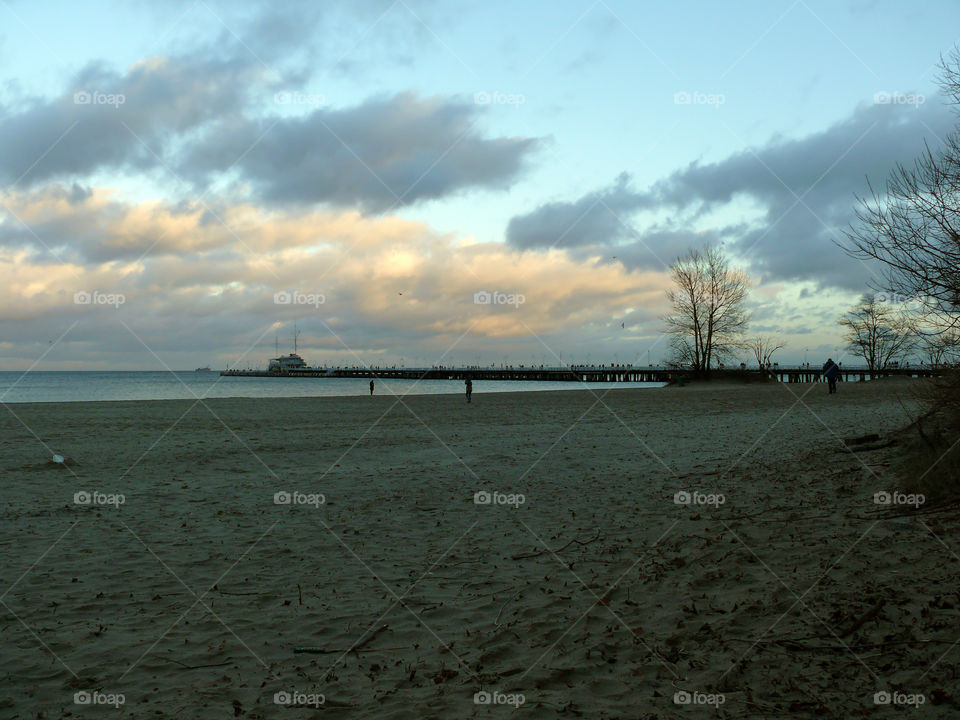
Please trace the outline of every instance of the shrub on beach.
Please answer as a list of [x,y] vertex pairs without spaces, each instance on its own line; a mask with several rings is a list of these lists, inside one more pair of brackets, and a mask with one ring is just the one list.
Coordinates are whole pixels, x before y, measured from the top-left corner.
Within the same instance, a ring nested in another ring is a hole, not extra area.
[[921,492],[936,504],[960,502],[960,369],[951,369],[930,383],[925,393],[929,410],[907,428],[903,440],[902,474],[911,491]]

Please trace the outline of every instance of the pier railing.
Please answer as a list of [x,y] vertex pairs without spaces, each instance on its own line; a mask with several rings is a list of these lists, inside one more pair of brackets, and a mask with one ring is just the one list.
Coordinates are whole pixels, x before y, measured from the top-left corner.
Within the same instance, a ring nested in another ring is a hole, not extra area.
[[[562,381],[589,382],[673,382],[692,379],[695,373],[683,368],[643,367],[612,365],[608,366],[574,366],[561,368],[525,367],[455,367],[401,368],[389,367],[311,368],[303,370],[291,370],[281,373],[258,370],[229,369],[220,373],[225,376],[248,377],[352,378],[428,380]],[[724,368],[711,370],[710,378],[719,379],[759,380],[766,377],[789,383],[807,383],[824,381],[823,372],[820,368],[801,366],[797,367],[743,368]],[[863,381],[886,376],[925,377],[936,375],[941,371],[925,367],[897,367],[871,371],[866,368],[840,368],[841,381]]]

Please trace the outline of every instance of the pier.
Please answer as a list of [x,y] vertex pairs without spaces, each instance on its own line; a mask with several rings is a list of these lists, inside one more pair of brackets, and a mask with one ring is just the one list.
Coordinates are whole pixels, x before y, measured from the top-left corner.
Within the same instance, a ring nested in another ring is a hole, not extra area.
[[[411,380],[536,381],[600,382],[608,383],[627,382],[651,382],[668,383],[693,380],[695,374],[686,368],[640,367],[615,364],[607,366],[537,367],[450,367],[410,368],[384,367],[355,367],[307,368],[278,371],[228,369],[219,374],[232,377],[319,378],[407,379]],[[786,383],[810,383],[823,381],[820,367],[771,367],[763,370],[746,368],[720,368],[711,370],[711,379],[751,381],[767,376]],[[871,371],[864,368],[841,368],[840,380],[844,382],[862,382],[872,379],[891,376],[912,377],[931,377],[941,372],[927,367],[898,367]]]

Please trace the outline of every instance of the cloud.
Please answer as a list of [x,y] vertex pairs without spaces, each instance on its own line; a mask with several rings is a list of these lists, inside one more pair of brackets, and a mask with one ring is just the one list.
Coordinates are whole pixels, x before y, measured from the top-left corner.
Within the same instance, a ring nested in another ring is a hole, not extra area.
[[[51,227],[77,228],[83,241],[61,249],[71,254],[62,261],[48,254],[30,234],[0,246],[0,335],[23,351],[43,348],[76,321],[70,340],[48,359],[57,366],[94,358],[103,347],[130,354],[130,363],[157,366],[122,323],[126,324],[174,368],[235,359],[265,329],[298,321],[310,334],[304,341],[311,361],[357,362],[357,357],[401,356],[412,348],[435,361],[453,344],[474,358],[526,347],[532,355],[549,355],[537,338],[562,352],[582,345],[584,336],[599,342],[614,336],[611,318],[629,318],[631,326],[655,324],[668,280],[663,273],[626,270],[621,264],[585,265],[560,249],[546,252],[518,251],[500,243],[478,243],[438,233],[425,224],[392,216],[368,217],[357,211],[277,210],[251,205],[221,206],[217,209],[234,231],[206,219],[203,208],[155,203],[126,204],[103,187],[76,194],[71,187],[17,194],[16,210],[45,236]],[[121,307],[74,304],[76,291],[124,296]],[[169,231],[156,248],[142,257],[142,247],[127,244],[148,229]],[[276,304],[274,293],[294,291],[324,298],[320,304]],[[477,304],[474,295],[482,291],[524,296],[519,304]],[[272,332],[254,356],[261,363],[272,351]],[[206,347],[211,356],[188,359]]]
[[148,173],[181,193],[199,194],[215,183],[230,185],[235,193],[250,189],[254,197],[263,202],[324,204],[378,211],[455,194],[471,188],[507,188],[518,178],[539,143],[535,138],[484,137],[479,128],[483,107],[454,97],[422,97],[405,92],[343,108],[327,107],[323,96],[284,89],[252,56],[221,59],[193,55],[141,61],[122,74],[92,63],[77,74],[58,98],[25,100],[16,107],[0,107],[0,182],[30,188],[50,181],[86,181],[101,171]]
[[17,107],[0,107],[0,180],[28,188],[56,178],[82,179],[102,169],[162,169],[177,142],[219,117],[239,113],[245,101],[246,89],[255,72],[250,63],[192,58],[156,58],[135,64],[123,75],[93,63],[77,73],[60,96],[52,100],[36,99],[21,102]]
[[229,204],[216,200],[205,203],[190,201],[174,204],[161,200],[146,200],[133,204],[121,200],[117,191],[105,188],[47,186],[36,191],[12,193],[3,203],[9,213],[0,208],[0,245],[27,251],[36,259],[54,257],[63,261],[83,265],[140,260],[173,255],[185,256],[191,254],[214,251],[274,252],[312,245],[344,243],[363,246],[409,237],[420,230],[421,225],[393,216],[383,218],[380,223],[365,224],[361,235],[356,230],[362,219],[358,211],[307,210],[284,212],[252,204]]
[[631,267],[653,267],[702,242],[725,242],[767,280],[807,280],[843,288],[861,287],[870,273],[867,268],[849,260],[834,242],[842,240],[842,231],[853,220],[854,194],[866,191],[866,176],[881,184],[896,162],[910,162],[923,148],[924,138],[934,145],[957,124],[955,114],[938,99],[931,98],[918,107],[891,104],[859,105],[847,118],[822,131],[799,139],[774,138],[758,148],[747,148],[714,163],[693,162],[644,190],[633,188],[628,175],[621,175],[612,186],[572,201],[549,203],[509,221],[506,240],[517,248],[560,246],[616,257]]
[[201,184],[211,182],[216,175],[235,165],[240,174],[240,183],[249,183],[258,197],[270,203],[326,203],[342,207],[358,207],[375,212],[450,195],[472,187],[507,188],[516,180],[539,143],[533,138],[484,138],[477,129],[481,116],[477,105],[445,97],[423,98],[407,92],[384,98],[374,98],[354,107],[343,109],[318,108],[303,116],[224,121],[205,141],[194,146],[180,165],[181,171]]
[[651,207],[655,201],[650,196],[630,190],[630,176],[623,172],[610,187],[589,193],[574,201],[546,203],[528,214],[512,218],[507,229],[507,241],[515,247],[527,249],[533,248],[570,247],[611,243],[631,237],[631,228],[621,219],[637,210]]

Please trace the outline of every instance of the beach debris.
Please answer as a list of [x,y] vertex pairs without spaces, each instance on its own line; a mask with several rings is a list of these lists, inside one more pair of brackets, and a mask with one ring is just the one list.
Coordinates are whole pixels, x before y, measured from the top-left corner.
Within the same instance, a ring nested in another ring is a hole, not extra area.
[[[364,650],[364,646],[368,644],[377,636],[388,629],[390,625],[384,624],[368,635],[362,641],[347,649],[338,649],[314,647],[299,647],[294,649],[294,654],[323,654],[338,653],[345,654],[351,652],[379,651],[376,649]],[[379,650],[395,650],[404,648],[384,648]]]
[[447,668],[442,668],[433,679],[435,684],[440,684],[448,680],[455,678],[459,673],[455,670]]
[[593,538],[582,541],[575,538],[555,550],[546,549],[532,553],[524,553],[511,556],[511,560],[525,559],[539,556],[547,553],[556,554],[575,543],[582,546],[594,542],[600,538],[600,531],[598,528]]
[[350,648],[351,649],[337,648],[305,647],[294,648],[294,653],[299,654],[346,654],[350,652],[362,653],[395,651],[408,649],[408,646],[393,646],[395,647],[377,648],[366,648],[362,649]]
[[867,622],[878,615],[884,604],[885,600],[881,598],[864,614],[850,625],[846,630],[841,633],[839,637],[845,637],[855,632]]
[[52,462],[59,464],[64,464],[65,463],[65,459],[62,455],[56,454],[54,454],[52,458]]
[[880,439],[880,435],[875,433],[857,437],[849,438],[845,438],[842,442],[848,445],[853,445],[879,441]]
[[163,661],[174,663],[188,669],[196,669],[227,666],[233,663],[233,658],[225,662],[206,664],[193,665],[187,664],[175,659],[163,656],[158,656],[157,659]]

